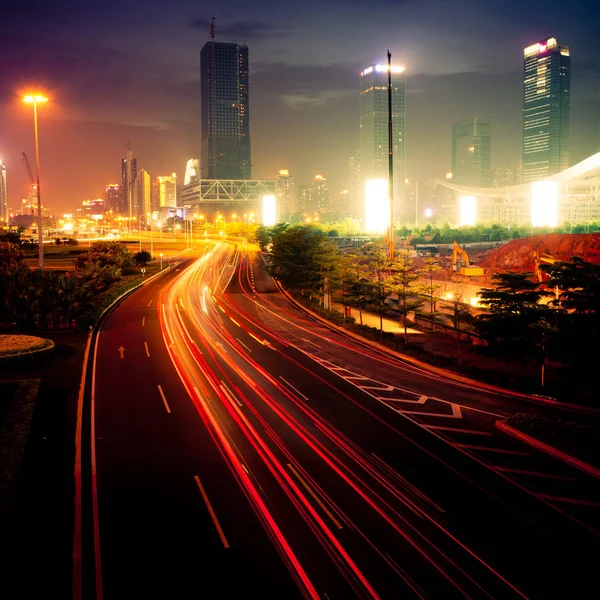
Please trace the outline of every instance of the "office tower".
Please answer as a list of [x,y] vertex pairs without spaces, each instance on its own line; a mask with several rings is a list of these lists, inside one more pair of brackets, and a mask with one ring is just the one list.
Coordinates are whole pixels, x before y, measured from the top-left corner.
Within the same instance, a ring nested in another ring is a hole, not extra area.
[[202,130],[201,169],[203,179],[251,179],[251,155],[249,118],[248,46],[210,41],[201,50],[201,126]]
[[491,148],[491,124],[489,120],[477,118],[473,118],[452,124],[452,167],[453,181],[459,185],[486,187],[491,186],[491,170],[490,166]]
[[108,184],[105,189],[105,198],[104,196],[105,206],[106,210],[109,210],[115,213],[121,212],[119,209],[121,201],[121,190],[119,184]]
[[170,176],[160,176],[156,178],[156,181],[158,189],[158,208],[167,207],[177,207],[177,177],[175,172]]
[[289,174],[287,168],[279,171],[276,180],[276,195],[278,202],[278,213],[282,220],[291,221],[291,217],[298,211],[298,202],[296,184],[295,178]]
[[326,177],[320,175],[315,175],[312,181],[310,192],[310,207],[308,209],[316,213],[321,213],[328,212],[331,208],[330,203],[329,188]]
[[134,215],[140,223],[146,223],[151,210],[151,181],[149,173],[145,169],[141,169],[134,183],[135,194],[134,197]]
[[568,168],[569,163],[570,79],[571,62],[569,47],[559,46],[555,38],[551,37],[524,48],[523,134],[523,182],[526,183],[550,176]]
[[133,217],[133,184],[137,176],[137,159],[133,158],[132,150],[128,148],[126,156],[121,162],[121,200],[118,212],[128,217]]
[[[364,197],[365,182],[371,179],[388,178],[389,145],[388,134],[388,66],[379,64],[369,66],[360,72],[360,176],[361,198]],[[405,67],[391,65],[392,83],[392,115],[394,198],[394,220],[405,218],[400,211],[404,204],[405,154],[405,130],[406,120],[405,97]]]
[[516,184],[515,170],[501,165],[498,165],[493,168],[492,173],[492,187],[503,187],[512,186]]
[[9,216],[8,199],[6,177],[6,167],[0,159],[0,221],[8,223]]

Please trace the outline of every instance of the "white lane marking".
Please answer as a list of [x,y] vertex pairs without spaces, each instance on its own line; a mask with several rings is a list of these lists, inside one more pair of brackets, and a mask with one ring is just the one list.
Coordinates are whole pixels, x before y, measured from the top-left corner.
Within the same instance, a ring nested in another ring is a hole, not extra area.
[[297,394],[306,401],[308,402],[309,400],[306,396],[299,391],[296,387],[284,378],[284,377],[280,376],[280,379]]
[[225,381],[221,380],[221,386],[220,386],[223,392],[228,398],[231,401],[233,401],[237,403],[239,407],[243,407],[243,405],[239,400],[235,394],[231,391],[225,382]]
[[239,323],[237,321],[230,317],[230,320],[239,327],[241,327]]
[[230,546],[227,540],[211,504],[205,491],[200,481],[198,476],[193,476],[196,482],[206,506],[220,538],[224,548],[229,548]]
[[305,338],[300,338],[304,341],[318,348],[321,348],[321,346]]
[[147,342],[144,342],[145,350],[148,357],[150,357],[149,349],[148,346]]
[[150,300],[147,305],[149,308],[150,304],[151,306],[152,300]]
[[251,350],[243,341],[238,338],[235,339],[249,352],[251,352]]
[[168,404],[164,393],[162,389],[161,385],[158,385],[158,389],[166,409],[168,413],[171,413],[171,410]]
[[[417,416],[430,416],[434,417],[447,418],[462,419],[462,415],[461,411],[460,406],[451,402],[452,414],[437,413],[431,412],[412,411],[403,409],[390,407],[397,412],[403,414],[411,414]],[[385,401],[385,398],[377,398],[381,401]],[[427,427],[424,424],[423,427]]]
[[145,325],[145,317],[142,317],[142,327],[146,326]]
[[120,358],[123,359],[124,359],[124,354],[126,350],[123,346],[120,346],[118,350],[118,351],[120,354]]
[[491,432],[476,430],[472,430],[460,428],[447,427],[443,426],[433,425],[423,425],[427,429],[432,429],[451,432],[471,434],[475,435],[486,436],[492,436]]

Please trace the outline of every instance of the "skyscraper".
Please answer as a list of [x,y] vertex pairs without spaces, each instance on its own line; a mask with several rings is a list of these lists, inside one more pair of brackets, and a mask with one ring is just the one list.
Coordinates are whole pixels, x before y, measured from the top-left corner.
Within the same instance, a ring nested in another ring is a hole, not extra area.
[[145,169],[141,169],[134,183],[134,188],[135,192],[134,197],[134,215],[140,223],[147,223],[147,216],[151,211],[151,181],[149,173]]
[[167,207],[177,207],[177,177],[175,172],[170,176],[160,176],[156,179],[158,186],[158,208]]
[[298,211],[296,184],[295,178],[291,175],[287,169],[283,169],[278,172],[276,180],[276,194],[279,205],[278,210],[279,215],[285,220],[291,220],[292,215]]
[[121,160],[121,204],[118,212],[129,217],[133,216],[133,184],[137,176],[137,159],[133,158],[132,150],[129,147],[125,158]]
[[523,183],[530,182],[555,174],[569,167],[569,161],[570,79],[571,61],[569,47],[559,46],[555,38],[551,37],[524,48],[523,136]]
[[[389,144],[388,139],[388,65],[377,64],[369,66],[360,72],[360,162],[361,198],[364,193],[365,182],[370,179],[381,178],[388,179]],[[402,218],[404,210],[405,148],[405,124],[406,120],[405,95],[405,71],[403,66],[391,66],[392,83],[392,122],[394,185],[394,218]]]
[[120,207],[122,199],[122,195],[120,187],[118,184],[108,184],[105,189],[104,203],[107,210],[110,210],[116,213],[120,212]]
[[474,118],[452,124],[452,172],[454,182],[460,185],[487,187],[491,186],[491,167],[490,163],[491,153],[491,124],[489,120]]
[[203,179],[251,179],[251,154],[249,117],[248,47],[241,45],[211,41],[206,43],[201,52],[201,126],[202,130],[201,171]]
[[8,199],[6,177],[6,168],[0,159],[0,221],[8,222],[9,216]]

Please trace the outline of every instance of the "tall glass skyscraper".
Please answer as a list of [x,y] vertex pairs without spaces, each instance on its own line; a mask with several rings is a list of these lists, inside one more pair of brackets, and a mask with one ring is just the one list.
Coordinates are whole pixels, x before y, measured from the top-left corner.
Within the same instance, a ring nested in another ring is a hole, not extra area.
[[134,217],[133,206],[133,185],[137,177],[137,159],[133,157],[132,151],[128,147],[126,158],[121,159],[121,202],[118,210],[119,214]]
[[202,179],[251,179],[251,152],[249,122],[248,47],[231,43],[207,42],[201,52],[201,124],[202,130],[201,169]]
[[452,124],[452,172],[454,182],[460,185],[487,187],[491,187],[491,121],[484,119],[475,118]]
[[[360,184],[363,195],[366,180],[388,177],[389,144],[388,139],[388,64],[370,65],[360,72]],[[406,106],[405,101],[405,72],[404,67],[392,65],[392,126],[394,182],[394,218],[406,217],[404,202]]]
[[523,138],[523,182],[531,182],[554,174],[568,168],[569,163],[570,78],[571,62],[569,47],[558,45],[555,38],[551,37],[524,48]]

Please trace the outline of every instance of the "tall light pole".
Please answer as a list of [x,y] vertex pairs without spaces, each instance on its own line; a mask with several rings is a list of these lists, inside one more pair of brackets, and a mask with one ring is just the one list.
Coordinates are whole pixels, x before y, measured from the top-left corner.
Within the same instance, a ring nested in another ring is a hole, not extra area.
[[39,149],[37,110],[37,103],[41,104],[47,102],[48,98],[39,94],[34,94],[32,95],[28,95],[23,98],[23,101],[29,104],[33,104],[34,114],[34,127],[35,149],[36,178],[37,182],[38,225],[39,262],[40,271],[44,269],[43,233],[42,209],[40,187]]
[[393,206],[394,202],[393,191],[393,135],[392,112],[392,79],[391,54],[389,49],[387,53],[388,63],[388,158],[388,187],[389,207],[390,211],[389,218],[389,260],[392,261],[395,259],[394,239],[394,211]]

